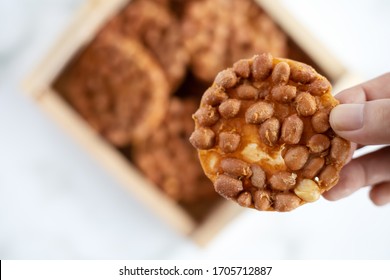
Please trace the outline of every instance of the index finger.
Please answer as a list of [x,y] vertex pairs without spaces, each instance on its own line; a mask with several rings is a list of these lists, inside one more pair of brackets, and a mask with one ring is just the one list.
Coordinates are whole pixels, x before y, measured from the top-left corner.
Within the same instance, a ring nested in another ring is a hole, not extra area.
[[390,98],[390,72],[383,75],[353,87],[347,89],[342,91],[334,97],[342,103],[363,103],[367,101],[371,101],[373,100]]

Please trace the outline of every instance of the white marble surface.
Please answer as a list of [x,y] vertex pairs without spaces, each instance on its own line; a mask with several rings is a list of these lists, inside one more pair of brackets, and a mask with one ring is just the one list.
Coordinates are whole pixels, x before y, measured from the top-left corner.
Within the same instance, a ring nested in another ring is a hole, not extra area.
[[[367,199],[367,188],[339,202],[322,201],[286,214],[247,211],[222,231],[218,237],[205,248],[199,248],[164,224],[139,202],[126,192],[65,133],[36,106],[33,101],[23,95],[20,88],[22,79],[44,55],[61,32],[82,0],[0,0],[0,218],[0,259],[93,259],[238,258],[295,259],[390,259],[390,206],[377,208]],[[334,0],[330,1],[282,0],[287,8],[295,15],[352,70],[361,74],[365,80],[390,70],[390,2],[385,0],[365,1]]]

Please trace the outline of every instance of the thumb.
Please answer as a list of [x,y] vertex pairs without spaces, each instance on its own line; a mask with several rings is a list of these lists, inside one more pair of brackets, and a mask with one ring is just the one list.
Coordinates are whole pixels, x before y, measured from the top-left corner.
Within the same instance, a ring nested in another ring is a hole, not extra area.
[[330,118],[330,124],[335,132],[342,137],[353,142],[364,145],[373,144],[390,144],[390,99],[381,99],[379,100],[370,101],[360,104],[342,104],[337,106],[331,111]]

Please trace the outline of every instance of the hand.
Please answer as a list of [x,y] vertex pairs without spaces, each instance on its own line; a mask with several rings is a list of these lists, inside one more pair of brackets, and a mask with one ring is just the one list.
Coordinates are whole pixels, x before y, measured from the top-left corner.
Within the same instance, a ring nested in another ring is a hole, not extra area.
[[[352,152],[358,147],[373,144],[390,144],[390,72],[377,78],[343,91],[335,96],[342,104],[333,109],[330,115],[330,122],[331,126],[336,133],[342,137],[353,142]],[[331,200],[336,200],[347,196],[351,194],[362,187],[371,185],[370,198],[376,205],[383,205],[390,202],[390,145],[379,150],[352,160],[343,168],[340,174],[340,179],[337,185],[329,191],[323,194],[325,198]]]

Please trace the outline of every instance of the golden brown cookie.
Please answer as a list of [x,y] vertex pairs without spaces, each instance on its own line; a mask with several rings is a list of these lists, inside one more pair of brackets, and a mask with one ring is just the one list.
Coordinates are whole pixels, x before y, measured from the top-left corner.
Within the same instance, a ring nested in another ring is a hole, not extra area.
[[199,156],[204,172],[214,184],[215,189],[221,196],[235,201],[242,206],[271,211],[289,211],[307,202],[316,201],[324,191],[329,190],[337,183],[340,170],[349,156],[350,143],[335,134],[329,124],[329,113],[338,103],[331,94],[331,86],[328,80],[306,64],[286,59],[274,58],[267,52],[248,59],[239,60],[232,67],[222,71],[217,75],[213,84],[203,95],[200,107],[193,116],[196,128],[189,140],[198,150]]
[[176,201],[188,203],[218,198],[218,196],[213,190],[211,182],[207,179],[203,172],[197,157],[197,153],[188,141],[188,138],[191,134],[194,128],[194,124],[191,115],[196,109],[198,102],[192,98],[180,99],[174,96],[169,103],[168,110],[163,122],[161,124],[147,140],[132,148],[132,154],[133,159],[137,167],[153,182],[162,189],[165,193]]
[[133,0],[117,15],[105,26],[102,32],[113,33],[119,33],[127,38],[131,38],[137,40],[147,49],[151,52],[164,71],[172,91],[176,88],[184,77],[188,61],[188,55],[185,50],[180,31],[179,24],[175,17],[165,5],[157,1],[149,0]]
[[112,143],[117,146],[124,146],[130,143],[144,140],[159,124],[163,119],[168,101],[169,89],[166,79],[160,67],[146,50],[136,41],[112,34],[105,33],[99,35],[67,68],[55,85],[55,87],[91,125]]
[[276,56],[286,56],[287,44],[285,35],[253,0],[206,0],[204,1],[195,1],[189,4],[186,8],[183,21],[183,33],[185,45],[190,55],[191,68],[196,77],[207,82],[212,82],[216,74],[220,71],[228,67],[238,60],[244,57],[250,57],[258,53],[265,52],[269,52]]

